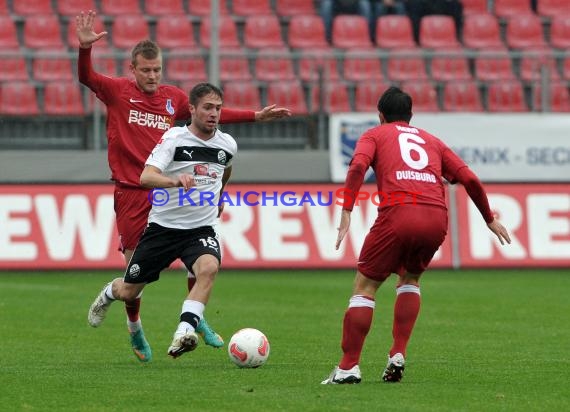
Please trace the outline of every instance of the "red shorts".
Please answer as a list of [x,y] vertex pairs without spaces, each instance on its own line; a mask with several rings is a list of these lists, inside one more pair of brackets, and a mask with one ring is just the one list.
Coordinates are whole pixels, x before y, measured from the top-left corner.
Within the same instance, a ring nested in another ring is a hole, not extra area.
[[141,188],[133,188],[116,185],[114,193],[114,208],[115,212],[120,244],[119,250],[123,252],[126,250],[134,250],[147,225],[149,212],[152,206],[148,198],[149,190]]
[[357,266],[359,271],[368,278],[379,281],[387,279],[392,272],[401,275],[407,272],[414,274],[421,274],[426,270],[433,256],[445,239],[448,224],[447,211],[440,207],[421,205],[402,205],[388,208],[382,210],[366,237],[359,257]]

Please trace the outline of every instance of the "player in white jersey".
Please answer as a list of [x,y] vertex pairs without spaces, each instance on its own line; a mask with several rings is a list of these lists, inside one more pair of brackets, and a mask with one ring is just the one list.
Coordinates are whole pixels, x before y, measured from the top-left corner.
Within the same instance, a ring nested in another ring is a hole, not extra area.
[[196,277],[196,283],[184,301],[178,325],[167,354],[175,358],[196,348],[198,340],[195,330],[203,315],[221,262],[220,244],[214,226],[221,210],[218,205],[218,200],[231,174],[231,161],[237,150],[237,144],[231,136],[217,130],[224,95],[220,89],[210,83],[199,83],[190,91],[190,108],[193,123],[185,127],[175,127],[166,132],[149,157],[140,178],[141,186],[155,188],[149,200],[154,204],[149,215],[149,224],[137,246],[123,278],[116,278],[103,289],[92,306],[90,316],[104,318],[113,300],[131,300],[141,294],[146,284],[158,280],[160,272],[179,258]]

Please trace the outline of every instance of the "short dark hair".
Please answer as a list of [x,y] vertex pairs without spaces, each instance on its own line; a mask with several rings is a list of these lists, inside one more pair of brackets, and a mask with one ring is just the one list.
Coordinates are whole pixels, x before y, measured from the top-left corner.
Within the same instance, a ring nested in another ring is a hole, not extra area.
[[213,93],[218,96],[223,100],[223,94],[222,90],[213,84],[204,82],[205,83],[199,83],[194,86],[191,90],[189,96],[189,100],[192,105],[196,106],[201,98],[209,94]]
[[143,40],[136,44],[132,51],[131,56],[131,62],[133,66],[136,66],[136,57],[140,54],[144,58],[148,60],[154,59],[158,58],[161,54],[161,50],[157,43],[151,40]]
[[411,120],[412,114],[412,99],[409,94],[406,93],[399,88],[392,86],[387,89],[382,95],[379,100],[377,106],[378,111],[382,113],[387,122],[403,121],[408,122]]

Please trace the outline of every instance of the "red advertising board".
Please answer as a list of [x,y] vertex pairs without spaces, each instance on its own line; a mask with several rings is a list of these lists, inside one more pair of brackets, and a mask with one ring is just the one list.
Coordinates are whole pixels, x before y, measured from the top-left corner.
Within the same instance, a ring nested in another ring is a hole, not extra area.
[[[341,185],[325,184],[262,185],[252,184],[229,184],[229,196],[218,229],[223,241],[223,268],[354,268],[357,254],[367,231],[377,214],[376,207],[371,200],[364,202],[353,210],[350,233],[339,251],[334,249],[340,210],[335,192]],[[124,263],[119,251],[114,219],[112,185],[0,185],[0,269],[84,269],[107,268],[122,269]],[[434,259],[432,267],[451,267],[453,261],[460,262],[461,267],[520,266],[570,266],[570,185],[486,184],[492,206],[513,234],[513,244],[499,249],[475,207],[470,202],[462,189],[458,189],[453,206],[457,212],[457,228],[453,228]],[[365,186],[362,190],[374,194],[374,186]],[[459,233],[458,239],[452,239],[452,233]],[[451,244],[459,246],[452,250]]]

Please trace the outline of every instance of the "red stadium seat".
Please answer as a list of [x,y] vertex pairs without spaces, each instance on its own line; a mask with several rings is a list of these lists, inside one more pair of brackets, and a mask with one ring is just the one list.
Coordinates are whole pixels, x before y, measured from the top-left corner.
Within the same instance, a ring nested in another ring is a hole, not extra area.
[[321,17],[316,15],[300,15],[292,17],[289,24],[288,39],[289,46],[293,48],[305,49],[318,48],[324,48],[330,46],[326,40],[324,23]]
[[265,81],[292,80],[296,79],[292,57],[287,49],[265,49],[259,51],[256,57],[255,66],[256,79],[260,81]]
[[9,12],[7,4],[7,0],[0,0],[0,15],[8,15],[9,13]]
[[533,13],[533,12],[530,6],[530,1],[518,0],[494,0],[494,14],[498,17],[503,18],[507,18],[520,15]]
[[92,63],[95,70],[100,73],[105,75],[114,77],[118,75],[118,68],[116,59],[113,56],[113,51],[109,48],[104,48],[98,47],[92,49]]
[[32,75],[35,80],[44,82],[48,81],[63,80],[73,80],[73,74],[71,62],[69,58],[62,57],[46,57],[34,58],[32,65]]
[[22,16],[41,15],[49,16],[53,15],[54,11],[51,4],[51,0],[16,0],[12,2],[13,4],[13,10],[14,14]]
[[29,81],[29,76],[27,70],[25,58],[21,57],[4,57],[2,60],[2,70],[0,70],[0,82],[13,81]]
[[303,88],[300,82],[295,80],[290,81],[278,81],[269,83],[267,89],[267,105],[275,104],[281,107],[288,107],[294,115],[304,115],[308,113],[307,105]]
[[491,112],[526,112],[529,110],[525,100],[524,91],[520,81],[514,80],[512,81],[506,81],[490,83],[487,92],[487,109]]
[[550,43],[552,47],[560,49],[570,49],[570,14],[564,15],[556,16],[551,19],[550,30]]
[[332,44],[334,47],[347,49],[360,48],[372,48],[369,31],[368,22],[365,17],[357,15],[338,15],[333,19],[332,38]]
[[405,48],[407,49],[417,47],[417,45],[414,39],[411,21],[407,16],[397,15],[387,15],[378,18],[377,20],[375,37],[377,46],[383,48],[391,49],[398,48]]
[[250,73],[248,58],[244,55],[234,55],[230,56],[220,56],[220,78],[223,82],[236,81],[247,81],[252,80],[251,71]]
[[206,65],[204,60],[201,56],[185,57],[180,57],[173,55],[165,60],[165,77],[170,81],[184,81],[191,79],[195,82],[199,82],[206,81],[208,77],[207,76]]
[[245,47],[258,49],[259,48],[281,48],[285,47],[281,33],[281,27],[278,18],[274,15],[253,15],[246,18],[244,30],[244,43]]
[[355,110],[359,112],[377,112],[377,104],[379,99],[382,94],[391,84],[381,81],[361,81],[356,84],[355,93]]
[[[188,2],[188,10],[190,15],[199,16],[209,17],[211,14],[211,0],[192,0]],[[228,15],[229,13],[226,5],[226,1],[221,0],[223,1],[219,1],[219,9],[220,7],[219,13],[223,15]]]
[[489,12],[488,7],[488,0],[462,0],[461,2],[463,5],[463,11],[464,15],[487,13]]
[[276,0],[276,13],[281,16],[307,15],[316,14],[316,11],[313,2],[305,0]]
[[492,50],[481,52],[476,57],[474,61],[475,65],[475,77],[480,80],[485,81],[509,80],[515,78],[512,60],[506,49],[502,48],[496,50]]
[[316,81],[321,73],[325,80],[337,80],[340,78],[338,70],[338,61],[330,49],[313,49],[311,50],[303,50],[298,63],[299,71],[299,78],[304,81]]
[[259,88],[253,82],[249,82],[229,82],[223,85],[224,95],[224,105],[235,109],[254,110],[258,110],[262,108]]
[[16,25],[9,16],[0,16],[0,49],[5,50],[15,50],[19,49],[20,45],[18,40],[17,33]]
[[541,80],[543,70],[546,72],[551,80],[560,80],[560,75],[557,67],[557,63],[554,57],[551,49],[546,49],[527,49],[522,52],[522,56],[520,62],[520,80],[532,82]]
[[[236,48],[241,46],[238,36],[237,28],[236,24],[231,16],[221,16],[219,20],[219,45],[223,48]],[[203,18],[200,27],[200,43],[204,48],[210,48],[211,24],[210,18]]]
[[144,3],[145,13],[152,16],[170,16],[174,18],[177,17],[185,17],[185,12],[182,0],[145,0]]
[[370,80],[384,80],[380,59],[373,51],[367,50],[355,50],[347,51],[344,56],[343,72],[345,80],[353,81]]
[[443,91],[443,110],[450,112],[481,112],[484,110],[482,105],[481,96],[477,84],[473,81],[453,81],[445,84]]
[[11,82],[1,84],[0,97],[0,114],[5,115],[18,115],[28,116],[40,114],[38,105],[36,88],[31,84],[27,82]]
[[108,16],[131,15],[141,15],[142,13],[138,0],[100,0],[101,13]]
[[562,75],[563,79],[568,80],[570,80],[570,56],[566,57],[565,57],[562,62]]
[[388,59],[387,68],[387,77],[393,81],[418,80],[428,79],[424,60],[420,50],[415,49],[403,50],[405,49],[400,49],[391,52]]
[[234,14],[240,16],[263,15],[273,14],[269,0],[233,0],[231,1],[233,12]]
[[533,14],[529,14],[527,15],[519,15],[508,20],[506,31],[506,42],[508,47],[516,49],[537,48],[548,47],[544,39],[542,24],[540,17]]
[[[570,112],[570,95],[568,87],[565,83],[557,82],[550,83],[549,94],[549,105],[548,110],[554,112]],[[543,111],[542,101],[543,99],[542,90],[540,83],[535,83],[535,87],[533,89],[533,106],[534,111]]]
[[537,3],[537,13],[542,16],[550,18],[553,18],[560,15],[566,15],[570,14],[570,5],[567,0],[539,0]]
[[350,112],[351,110],[349,94],[346,84],[339,82],[324,83],[325,90],[323,96],[324,101],[320,102],[321,94],[320,87],[314,84],[311,89],[311,112],[323,111],[327,113],[331,113]]
[[114,46],[120,49],[125,49],[130,50],[140,41],[144,39],[148,39],[150,35],[149,25],[143,15],[119,15],[113,20],[112,27],[112,41]]
[[451,16],[437,15],[429,15],[423,17],[420,22],[419,42],[422,47],[437,49],[442,48],[448,49],[461,47],[461,46],[457,39],[455,23]]
[[79,86],[76,82],[50,82],[45,85],[44,92],[44,113],[48,115],[73,116],[86,114],[85,113],[82,96]]
[[95,0],[56,0],[55,2],[57,11],[60,15],[64,16],[71,17],[78,15],[81,11],[86,12],[89,10],[98,11]]
[[162,49],[196,49],[196,42],[194,38],[193,30],[191,22],[183,15],[175,15],[171,16],[160,16],[156,22],[156,40]]
[[472,77],[469,67],[469,63],[464,53],[460,50],[450,51],[449,52],[441,51],[441,54],[434,55],[431,60],[431,77],[433,80],[445,82],[455,80],[470,80]]
[[31,48],[52,49],[59,49],[63,50],[64,46],[61,35],[59,18],[53,16],[34,15],[27,17],[24,23],[24,32],[23,34],[24,46]]
[[413,103],[413,113],[424,112],[438,112],[440,111],[438,103],[438,99],[436,90],[433,84],[429,81],[407,81],[402,84],[402,89],[412,97]]
[[463,43],[465,47],[476,49],[486,49],[490,48],[505,47],[500,35],[500,28],[498,20],[494,15],[487,13],[484,14],[478,14],[466,15],[464,19],[463,36]]

